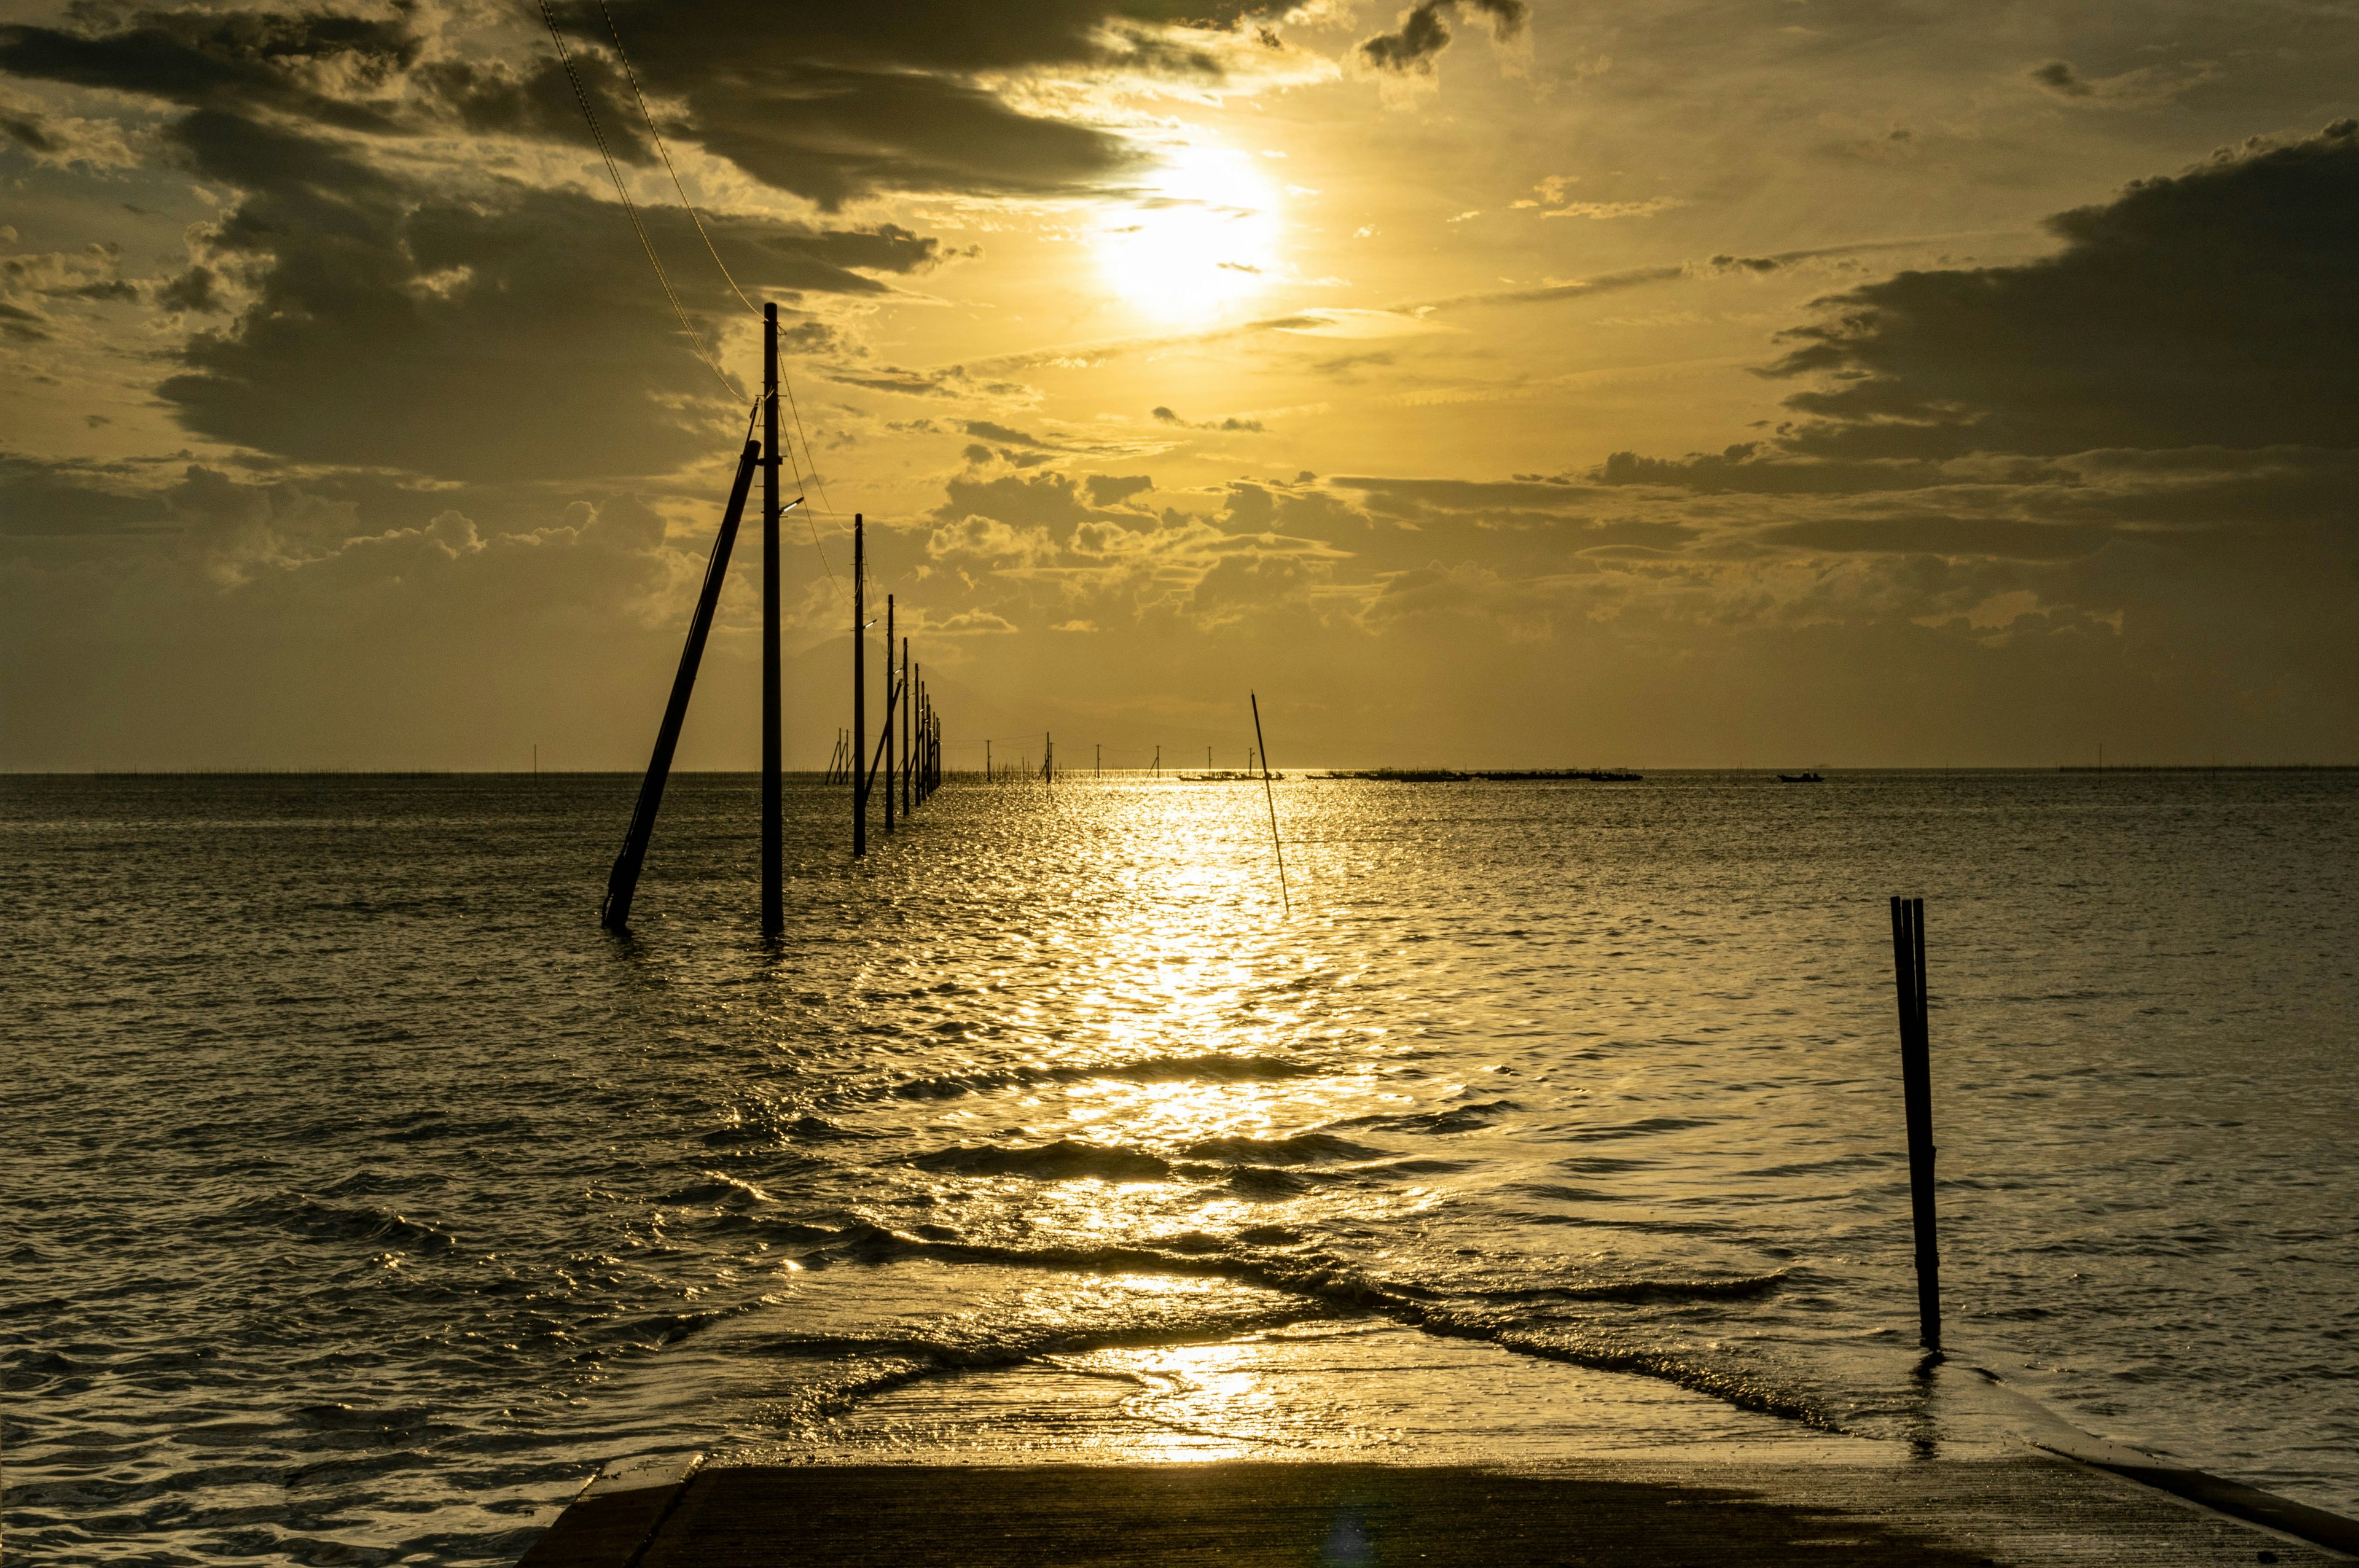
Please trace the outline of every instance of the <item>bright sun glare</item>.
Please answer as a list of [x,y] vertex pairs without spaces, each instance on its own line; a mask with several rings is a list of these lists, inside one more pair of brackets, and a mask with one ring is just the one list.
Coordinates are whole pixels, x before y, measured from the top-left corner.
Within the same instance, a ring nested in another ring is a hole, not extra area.
[[1193,146],[1176,149],[1147,182],[1141,197],[1109,212],[1095,236],[1100,260],[1112,287],[1142,312],[1176,324],[1207,320],[1266,289],[1277,267],[1278,192],[1248,156],[1220,148]]

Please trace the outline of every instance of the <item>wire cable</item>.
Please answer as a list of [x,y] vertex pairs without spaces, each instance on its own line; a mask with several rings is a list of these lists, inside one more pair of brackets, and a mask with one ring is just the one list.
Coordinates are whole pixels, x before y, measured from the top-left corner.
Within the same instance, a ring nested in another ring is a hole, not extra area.
[[601,127],[579,72],[565,44],[549,0],[539,0],[539,8],[576,98],[612,181],[669,303],[698,358],[715,374],[734,401],[745,395],[709,351],[684,308],[625,186],[618,166]]
[[[575,96],[616,190],[669,302],[698,356],[737,398],[745,395],[707,350],[692,325],[630,197],[548,0],[538,2]],[[606,0],[599,0],[599,8],[647,128],[695,231],[729,287],[750,313],[763,314],[729,271],[685,188],[648,105]],[[809,487],[817,489],[827,511],[842,532],[848,532],[821,476],[789,380],[781,373],[778,383],[786,393],[796,438],[811,465]],[[805,518],[813,546],[839,598],[850,600],[817,535],[813,508],[805,507]],[[795,442],[781,440],[799,493],[807,488],[801,464],[794,456]]]
[[[732,275],[689,196],[653,117],[606,0],[598,1],[622,67],[652,140],[671,179],[683,208],[723,277],[748,311],[762,314]],[[818,460],[803,427],[790,382],[781,374],[781,386],[786,392],[797,435],[811,465],[811,482],[818,490],[826,509],[842,530],[842,514],[834,507],[818,467]]]
[[681,203],[724,279],[748,311],[760,316],[761,311],[738,285],[721,256],[687,193],[658,129],[605,0],[599,0],[600,9],[614,42],[616,53],[655,145],[680,198]]

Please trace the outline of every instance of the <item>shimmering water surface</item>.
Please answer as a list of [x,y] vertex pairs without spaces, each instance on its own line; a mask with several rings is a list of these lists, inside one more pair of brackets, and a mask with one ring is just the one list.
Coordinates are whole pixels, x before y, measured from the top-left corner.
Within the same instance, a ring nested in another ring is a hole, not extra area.
[[[1258,787],[1125,780],[1027,789],[955,783],[855,871],[838,791],[792,790],[788,933],[775,948],[753,939],[753,780],[676,780],[627,942],[598,930],[594,905],[636,781],[615,777],[0,779],[6,1228],[0,1290],[7,1537],[27,1562],[509,1562],[599,1461],[673,1448],[838,1454],[868,1419],[997,1368],[1034,1403],[1144,1388],[1132,1424],[1171,1433],[1171,1456],[1364,1426],[1317,1376],[1254,1383],[1269,1357],[1413,1357],[1437,1406],[1545,1366],[1791,1432],[1921,1436],[1886,894],[1927,898],[1946,1288],[1953,1357],[2001,1371],[2086,1428],[2346,1511],[2359,1510],[2354,934],[2359,934],[2359,777],[2315,774],[1838,774],[1815,788],[1754,775],[1658,775],[1636,784],[1414,785],[1293,779],[1277,788],[1294,912],[1281,915]],[[948,1437],[984,1457],[1039,1424],[1013,1399]]]

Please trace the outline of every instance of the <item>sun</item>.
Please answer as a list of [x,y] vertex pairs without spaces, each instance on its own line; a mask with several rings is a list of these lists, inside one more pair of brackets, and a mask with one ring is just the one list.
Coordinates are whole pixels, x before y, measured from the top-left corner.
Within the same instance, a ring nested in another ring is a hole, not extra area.
[[1219,147],[1184,146],[1173,150],[1134,199],[1107,211],[1093,238],[1100,264],[1110,285],[1141,313],[1174,325],[1211,321],[1260,296],[1277,279],[1280,193],[1246,155]]

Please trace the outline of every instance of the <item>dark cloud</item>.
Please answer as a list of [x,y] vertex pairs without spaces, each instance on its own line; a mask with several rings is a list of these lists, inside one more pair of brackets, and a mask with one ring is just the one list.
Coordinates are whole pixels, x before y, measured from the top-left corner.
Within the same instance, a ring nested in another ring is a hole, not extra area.
[[217,276],[211,267],[197,264],[169,279],[157,290],[156,303],[166,309],[214,314],[225,308],[216,289]]
[[288,14],[264,10],[213,11],[195,8],[136,13],[125,26],[99,33],[21,25],[0,26],[0,69],[22,76],[136,93],[189,106],[222,109],[265,108],[350,129],[384,131],[397,128],[389,104],[374,97],[418,62],[423,45],[407,17],[382,20],[316,12]]
[[1159,406],[1150,410],[1150,416],[1158,422],[1179,428],[1231,433],[1263,433],[1266,426],[1259,420],[1232,416],[1202,421],[1190,421],[1183,418],[1169,406]]
[[[1373,68],[1396,72],[1429,72],[1435,59],[1447,48],[1451,36],[1442,18],[1458,15],[1462,0],[1424,0],[1400,16],[1395,31],[1368,38],[1358,46],[1361,58]],[[1528,15],[1523,0],[1462,0],[1466,7],[1490,18],[1495,37],[1504,42],[1518,35]]]
[[0,335],[24,341],[46,341],[49,337],[46,319],[32,310],[0,300]]
[[[196,171],[245,193],[212,233],[213,262],[247,275],[255,297],[231,325],[192,338],[183,354],[188,369],[159,388],[187,427],[200,435],[307,462],[379,465],[462,479],[661,472],[691,460],[714,439],[711,422],[729,397],[690,351],[619,208],[576,193],[500,184],[463,200],[422,188],[305,135],[203,110],[180,122],[172,135]],[[909,271],[930,262],[934,243],[894,227],[833,232],[753,218],[710,221],[712,242],[748,290],[874,294],[885,287],[864,271]],[[657,209],[642,215],[659,251],[674,259],[674,281],[706,336],[743,312],[681,214]]]
[[1024,447],[1047,448],[1054,444],[1045,442],[1027,432],[988,421],[970,420],[962,423],[963,433],[981,439]]
[[1704,493],[1802,494],[1854,494],[1920,489],[1976,480],[2020,483],[2061,477],[2060,471],[2045,465],[2019,462],[1990,474],[1964,474],[1940,463],[1910,460],[1866,460],[1852,461],[1785,458],[1760,442],[1736,443],[1715,454],[1692,454],[1678,460],[1653,459],[1628,450],[1611,454],[1595,477],[1607,485],[1665,485]]
[[1973,450],[2060,455],[2105,448],[2346,446],[2359,442],[2349,411],[2359,397],[2359,359],[2325,347],[2359,341],[2359,123],[2342,122],[2312,139],[2238,148],[2180,176],[2139,181],[2110,203],[2067,211],[2049,222],[2065,246],[2056,256],[2018,266],[1904,273],[1827,300],[1833,319],[1787,334],[1799,346],[1767,373],[1825,380],[1788,402],[1814,421],[1788,438],[1792,449],[1821,455],[1940,459]]
[[[1055,66],[1122,66],[1159,73],[1219,74],[1218,62],[1197,52],[1161,48],[1154,29],[1184,21],[1225,27],[1274,7],[1246,0],[1212,0],[1197,5],[1168,0],[1044,0],[1018,6],[977,6],[965,0],[928,0],[808,12],[785,27],[775,6],[752,0],[717,0],[686,8],[653,0],[621,0],[612,7],[614,24],[650,89],[685,101],[690,134],[760,180],[832,208],[857,197],[891,189],[1025,194],[1086,189],[1116,180],[1138,162],[1131,145],[1112,131],[1016,111],[983,80],[987,74]],[[570,24],[587,43],[603,48],[610,41],[604,19],[594,7],[571,9]]]
[[1756,536],[1766,541],[1815,550],[1879,554],[1925,554],[2039,561],[2070,559],[2092,555],[2105,544],[2110,535],[2099,529],[1984,517],[1911,517],[1904,518],[1840,518],[1808,520],[1773,526]]
[[[1225,68],[1217,53],[1174,42],[1167,29],[1178,24],[1228,27],[1271,8],[1258,0],[1049,0],[1011,8],[934,0],[783,16],[756,0],[715,0],[685,8],[651,0],[616,0],[609,18],[594,5],[560,7],[583,89],[616,156],[645,163],[654,153],[614,48],[617,33],[651,92],[686,110],[664,133],[700,143],[764,182],[833,209],[854,198],[891,190],[1034,195],[1092,189],[1119,179],[1140,157],[1115,130],[1018,111],[999,92],[1000,77],[1035,68],[1096,68],[1217,79]],[[382,19],[259,8],[145,10],[66,27],[0,27],[0,70],[225,113],[270,112],[351,130],[408,134],[455,128],[582,144],[590,140],[564,69],[546,49],[527,63],[466,56],[429,59],[426,15],[404,4]],[[21,139],[47,134],[29,121],[0,129]]]
[[1092,475],[1084,481],[1087,498],[1093,506],[1103,507],[1116,505],[1135,495],[1152,490],[1155,482],[1149,475],[1118,476]]
[[46,461],[16,454],[0,452],[0,535],[11,538],[67,538],[175,532],[178,526],[156,497],[121,487],[121,478],[92,470],[86,465]]
[[2094,96],[2096,89],[2078,73],[2071,62],[2055,59],[2029,71],[2030,79],[2037,84],[2060,96],[2075,98]]
[[[505,61],[468,59],[435,61],[421,68],[416,75],[432,97],[468,131],[592,146],[594,142],[564,65],[551,57],[521,70]],[[623,72],[603,56],[582,51],[571,60],[582,94],[589,98],[606,147],[620,160],[636,164],[653,163],[657,157]]]
[[65,143],[47,131],[38,117],[17,113],[0,111],[0,135],[36,153],[54,153],[63,150]]

